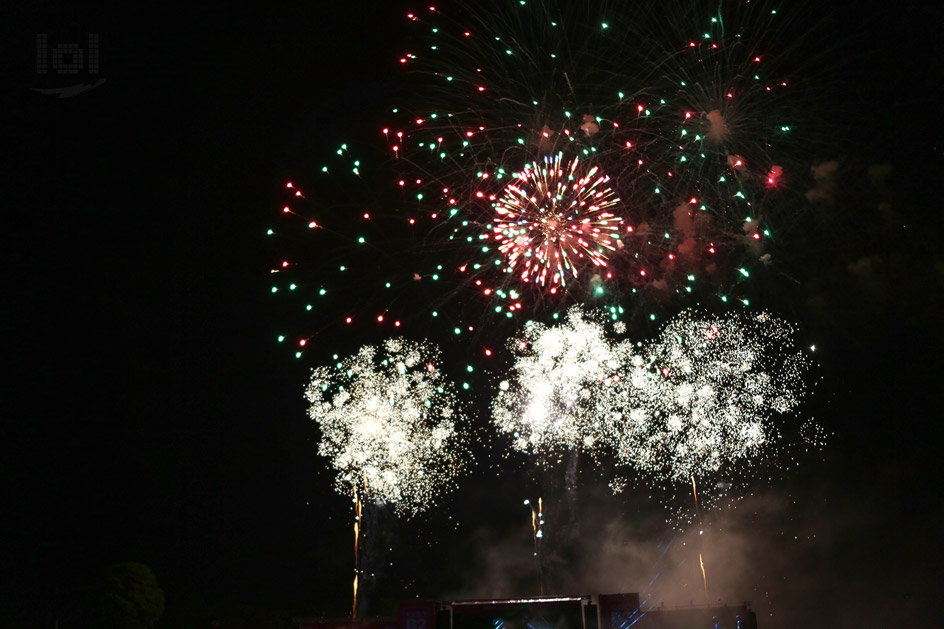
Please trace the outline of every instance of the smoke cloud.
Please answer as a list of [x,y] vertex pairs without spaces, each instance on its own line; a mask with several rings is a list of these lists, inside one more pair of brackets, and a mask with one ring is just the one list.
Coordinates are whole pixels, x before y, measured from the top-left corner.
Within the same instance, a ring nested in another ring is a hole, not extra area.
[[[553,522],[549,521],[544,542],[547,594],[572,595],[625,592],[638,592],[645,606],[705,605],[723,602],[734,604],[749,601],[763,629],[806,627],[922,626],[921,616],[930,607],[934,586],[911,583],[908,574],[895,574],[894,560],[876,562],[875,553],[889,552],[875,535],[875,523],[866,506],[853,503],[832,506],[822,497],[797,498],[775,489],[760,490],[722,509],[704,513],[680,530],[666,523],[665,512],[644,495],[622,500],[601,485],[581,488],[579,496],[580,537],[564,547],[555,543]],[[522,526],[500,537],[480,528],[467,548],[475,549],[461,587],[451,595],[451,599],[504,598],[538,595],[540,582],[531,529],[522,512]],[[692,500],[691,492],[680,488],[678,500]],[[704,559],[708,589],[703,581],[699,555]],[[845,515],[836,519],[837,506]]]

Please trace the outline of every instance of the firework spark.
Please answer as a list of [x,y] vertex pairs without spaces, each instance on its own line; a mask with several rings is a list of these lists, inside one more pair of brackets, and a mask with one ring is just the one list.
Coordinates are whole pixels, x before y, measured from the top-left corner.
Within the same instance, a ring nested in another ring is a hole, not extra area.
[[555,449],[582,449],[593,451],[606,436],[612,409],[621,406],[620,399],[623,390],[619,373],[632,351],[631,345],[614,343],[607,336],[601,319],[574,307],[567,314],[562,325],[548,327],[538,323],[527,324],[522,337],[512,340],[511,345],[519,354],[514,366],[514,378],[500,381],[498,392],[492,403],[493,422],[503,432],[513,434],[513,448],[530,453],[540,453]]
[[611,2],[501,1],[483,6],[466,3],[448,10],[434,5],[409,14],[415,45],[398,59],[417,86],[391,101],[386,125],[334,146],[305,196],[292,185],[271,240],[281,249],[273,260],[272,293],[292,308],[298,321],[273,334],[297,355],[330,345],[339,329],[371,340],[440,324],[460,342],[489,330],[487,351],[528,318],[544,319],[574,303],[657,308],[674,300],[750,304],[750,280],[789,257],[789,238],[803,230],[811,207],[805,196],[811,153],[834,151],[818,112],[838,100],[821,97],[831,65],[823,50],[805,42],[810,19],[795,20],[796,9],[767,0],[718,4],[707,0],[636,3],[630,13],[614,11]]
[[500,431],[514,435],[513,448],[535,455],[557,449],[582,450],[594,454],[612,451],[618,462],[670,485],[717,473],[746,474],[745,463],[783,444],[779,419],[795,410],[804,398],[808,361],[795,344],[793,327],[769,314],[708,316],[685,310],[664,327],[659,337],[646,344],[614,339],[605,330],[603,313],[589,314],[574,306],[559,326],[529,325],[513,343],[518,355],[511,378],[501,381],[492,404],[493,421]]
[[[789,12],[765,0],[719,5],[713,2],[644,2],[622,17],[605,3],[562,3],[546,0],[526,3],[502,2],[481,11],[469,6],[451,18],[437,7],[408,17],[427,33],[428,45],[401,58],[401,63],[427,78],[430,85],[423,98],[403,102],[393,147],[404,170],[402,181],[453,244],[470,243],[462,268],[477,264],[494,272],[508,267],[492,264],[496,249],[490,246],[491,217],[485,220],[474,199],[500,196],[510,175],[556,154],[592,161],[608,176],[607,187],[624,202],[622,245],[606,255],[613,273],[600,274],[615,287],[650,287],[658,294],[701,291],[704,278],[724,302],[725,292],[749,276],[751,264],[768,262],[769,226],[780,227],[808,208],[795,184],[809,167],[812,130],[824,127],[816,121],[813,85],[823,82],[824,60],[796,47],[798,25]],[[503,262],[516,262],[514,276],[551,284],[555,275],[573,278],[573,269],[550,257],[551,270],[541,266],[534,250],[526,268],[517,248],[509,246]],[[545,229],[537,235],[540,243],[557,232]],[[503,282],[491,274],[492,289]],[[531,195],[509,195],[513,202]]]
[[517,183],[509,184],[501,198],[494,204],[495,216],[493,230],[501,252],[506,256],[508,268],[514,270],[521,266],[520,277],[524,282],[535,281],[541,285],[565,286],[568,274],[577,277],[580,262],[587,261],[596,266],[606,266],[606,254],[616,249],[621,219],[610,211],[620,200],[608,185],[609,179],[595,166],[584,172],[578,157],[566,161],[559,153],[552,157],[545,157],[542,165],[533,161],[517,174]]
[[680,482],[734,468],[776,445],[782,435],[776,419],[796,409],[805,394],[804,375],[810,365],[794,344],[792,326],[763,312],[752,317],[729,315],[714,317],[684,311],[666,326],[659,337],[635,360],[631,377],[634,398],[647,417],[644,422],[625,421],[615,449],[618,460],[667,481]]
[[409,514],[423,511],[441,494],[454,485],[465,455],[456,424],[463,421],[451,384],[438,368],[439,353],[435,346],[392,338],[381,347],[365,346],[354,356],[339,362],[333,367],[314,368],[306,396],[311,405],[309,413],[323,431],[318,453],[329,458],[337,473],[337,490],[342,493],[394,504],[398,511]]

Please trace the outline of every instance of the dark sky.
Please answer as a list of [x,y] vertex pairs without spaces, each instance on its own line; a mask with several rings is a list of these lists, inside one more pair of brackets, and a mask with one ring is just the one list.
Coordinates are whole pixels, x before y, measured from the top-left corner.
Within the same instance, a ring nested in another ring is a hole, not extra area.
[[[406,4],[360,2],[214,11],[166,4],[139,13],[48,3],[14,5],[4,25],[2,144],[8,157],[3,170],[4,339],[7,364],[2,411],[3,513],[1,615],[33,627],[78,617],[105,567],[123,560],[150,564],[167,594],[167,621],[198,625],[251,608],[270,615],[344,614],[349,590],[350,504],[331,490],[301,394],[310,363],[297,363],[271,341],[278,324],[267,290],[272,259],[262,237],[284,199],[282,182],[315,167],[310,155],[347,128],[362,131],[393,92]],[[809,461],[794,480],[747,503],[768,535],[746,543],[753,519],[725,515],[718,546],[745,555],[722,590],[781,614],[804,604],[843,626],[873,619],[884,625],[901,615],[923,627],[941,623],[931,596],[943,583],[937,454],[940,431],[940,228],[941,132],[934,87],[940,84],[940,17],[927,9],[845,4],[849,30],[860,43],[845,80],[861,94],[847,116],[861,128],[853,163],[891,163],[897,225],[883,239],[853,223],[847,232],[878,246],[883,269],[867,288],[833,294],[802,323],[823,349],[817,417],[835,433],[821,460]],[[407,591],[425,596],[493,592],[485,583],[515,574],[513,551],[521,546],[519,491],[484,470],[449,507],[465,528],[444,532],[432,548],[418,542],[445,528],[445,510],[408,527],[391,523],[404,571],[391,578],[390,601]],[[591,508],[587,521],[589,557],[622,534],[633,549],[624,565],[574,569],[576,590],[643,589],[653,576],[649,555],[670,537],[648,513],[628,523]],[[102,86],[64,100],[32,89],[59,86],[36,73],[36,34],[46,32],[52,41],[78,41],[91,32],[100,33]],[[787,553],[769,524],[782,516],[788,531],[819,535]],[[791,585],[772,584],[773,598],[757,580],[779,570],[792,573]],[[477,504],[508,493],[511,498],[477,522]],[[665,588],[671,602],[688,602],[674,587]]]

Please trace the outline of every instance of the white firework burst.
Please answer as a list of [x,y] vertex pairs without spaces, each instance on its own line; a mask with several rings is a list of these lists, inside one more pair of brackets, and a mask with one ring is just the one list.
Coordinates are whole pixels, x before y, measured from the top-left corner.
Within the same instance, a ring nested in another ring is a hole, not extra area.
[[582,450],[595,454],[609,451],[618,463],[661,481],[673,483],[720,472],[745,475],[746,463],[782,445],[781,420],[801,403],[805,393],[804,375],[810,364],[795,344],[790,324],[764,313],[752,316],[727,315],[709,316],[686,310],[672,320],[652,343],[638,344],[612,339],[605,330],[603,314],[588,314],[574,306],[557,326],[530,324],[512,346],[518,353],[511,378],[501,381],[492,404],[493,422],[501,431],[513,435],[513,448],[535,455],[553,450]]
[[463,421],[452,383],[445,378],[438,367],[440,356],[436,346],[392,338],[381,347],[365,346],[355,355],[328,367],[314,368],[306,393],[311,418],[318,422],[322,433],[318,452],[329,458],[337,473],[337,490],[346,495],[353,494],[394,504],[399,512],[416,513],[424,510],[438,497],[453,487],[466,453],[457,426]]
[[765,313],[753,316],[707,316],[685,311],[670,322],[632,367],[632,389],[635,405],[645,411],[645,421],[624,421],[615,449],[619,461],[666,480],[683,481],[734,467],[751,459],[777,443],[781,436],[777,419],[799,406],[805,392],[803,377],[809,364],[793,342],[794,331],[790,325]]
[[537,323],[528,324],[521,338],[512,341],[512,347],[519,354],[514,366],[514,377],[500,382],[498,392],[492,404],[493,422],[501,431],[514,435],[513,447],[518,450],[533,453],[560,448],[592,451],[607,440],[614,409],[621,406],[625,387],[619,372],[633,351],[628,343],[615,343],[607,337],[601,318],[589,315],[575,307],[569,310],[562,325],[550,327]]

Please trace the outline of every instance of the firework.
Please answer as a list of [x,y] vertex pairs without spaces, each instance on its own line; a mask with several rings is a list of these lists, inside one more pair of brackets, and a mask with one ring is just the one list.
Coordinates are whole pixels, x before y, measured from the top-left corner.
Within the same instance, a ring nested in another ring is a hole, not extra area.
[[[508,318],[562,311],[570,303],[608,293],[604,285],[618,282],[606,267],[610,258],[621,252],[626,210],[633,191],[618,188],[596,146],[608,147],[611,127],[601,128],[601,122],[571,100],[571,86],[577,84],[582,99],[591,85],[606,86],[591,59],[572,65],[562,52],[568,47],[566,30],[592,29],[584,15],[562,20],[540,6],[540,22],[525,14],[505,15],[506,6],[493,13],[472,11],[465,22],[451,22],[433,10],[421,23],[430,26],[433,52],[404,55],[405,65],[422,73],[436,86],[427,92],[431,98],[404,104],[400,111],[409,115],[390,136],[408,202],[416,201],[417,214],[430,221],[431,241],[448,243],[438,260],[445,272],[476,295],[488,311]],[[579,218],[573,211],[586,201]],[[538,83],[540,94],[528,91]]]
[[768,2],[718,4],[699,2],[640,4],[623,16],[602,3],[499,3],[481,11],[468,7],[449,18],[435,9],[408,16],[427,32],[429,46],[404,55],[401,61],[429,82],[423,98],[404,103],[399,112],[405,114],[391,144],[404,173],[401,182],[417,199],[417,213],[436,218],[433,232],[448,239],[457,257],[444,256],[445,269],[457,269],[495,300],[504,300],[499,290],[542,273],[494,256],[507,252],[491,245],[490,201],[500,196],[509,177],[555,154],[587,161],[605,172],[617,203],[612,212],[622,219],[620,245],[607,253],[608,271],[589,276],[595,281],[567,287],[574,300],[583,300],[603,283],[620,292],[646,288],[654,295],[713,291],[725,302],[730,291],[752,274],[749,267],[772,261],[768,245],[774,228],[794,220],[807,206],[796,184],[808,170],[812,109],[813,80],[801,78],[820,60],[796,49],[796,33],[805,27]]
[[429,257],[424,257],[416,218],[399,210],[391,196],[392,185],[385,168],[369,169],[363,164],[370,159],[342,144],[307,187],[292,181],[285,183],[286,203],[279,211],[281,227],[268,230],[275,252],[270,293],[284,310],[276,338],[299,358],[314,348],[321,358],[362,343],[378,343],[392,336],[410,332],[428,334],[429,320],[438,316],[435,305],[443,289],[441,271],[425,273]]
[[[364,174],[358,158],[350,154],[347,145],[342,145],[334,158],[325,165],[312,191],[296,182],[285,183],[286,201],[279,211],[281,223],[267,232],[276,249],[271,275],[271,295],[285,307],[278,340],[292,348],[297,358],[314,345],[330,356],[335,340],[346,340],[338,331],[347,328],[361,342],[371,338],[364,333],[364,323],[383,324],[387,332],[400,327],[400,313],[393,302],[394,288],[410,287],[407,273],[409,242],[408,221],[388,211],[368,194],[368,188],[360,182]],[[379,276],[377,269],[403,270],[387,276]]]
[[494,231],[496,241],[501,243],[498,248],[506,257],[509,270],[521,267],[520,277],[524,282],[535,281],[543,286],[565,286],[569,274],[576,278],[580,261],[585,260],[597,266],[606,266],[606,253],[614,251],[619,238],[619,218],[609,212],[620,201],[607,185],[609,177],[598,175],[599,170],[596,166],[581,174],[579,158],[574,158],[568,165],[561,162],[562,154],[550,158],[545,158],[543,165],[536,162],[526,166],[517,176],[519,183],[509,184],[501,198],[493,205],[496,213]]
[[[482,356],[531,318],[547,322],[573,303],[637,312],[642,306],[654,311],[674,299],[750,303],[748,278],[780,260],[787,225],[801,225],[809,204],[802,193],[817,119],[815,103],[825,65],[822,47],[812,55],[795,42],[807,40],[810,23],[796,21],[794,8],[779,10],[770,2],[644,2],[625,12],[602,2],[566,3],[545,0],[524,3],[497,1],[486,7],[461,5],[445,12],[431,6],[409,16],[416,46],[400,55],[406,89],[391,101],[386,127],[369,130],[370,139],[342,144],[314,177],[305,178],[312,199],[294,196],[282,212],[283,225],[272,232],[279,244],[272,290],[296,309],[297,326],[282,325],[278,335],[298,356],[344,329],[369,342],[433,325],[461,343],[490,330],[475,354]],[[578,217],[567,209],[586,201]]]
[[492,404],[493,422],[499,430],[513,436],[513,447],[520,451],[536,454],[562,449],[595,451],[601,443],[609,440],[608,432],[613,409],[622,408],[623,387],[620,372],[632,350],[628,343],[615,343],[608,338],[601,317],[586,313],[575,307],[568,311],[564,322],[556,326],[533,323],[525,327],[523,335],[510,343],[518,355],[513,367],[513,378],[502,380]]
[[[769,314],[708,316],[687,309],[668,323],[654,340],[644,344],[618,339],[603,326],[604,312],[588,313],[574,306],[560,325],[529,324],[513,345],[518,354],[511,377],[500,382],[492,404],[493,421],[500,431],[511,434],[515,450],[537,455],[556,450],[581,450],[593,454],[612,453],[617,461],[660,482],[674,484],[721,473],[746,476],[750,462],[779,451],[785,443],[781,419],[796,410],[806,394],[804,378],[810,364],[795,344],[793,327]],[[625,326],[616,326],[616,333],[625,332]]]
[[763,312],[752,317],[729,315],[714,317],[685,311],[668,324],[657,339],[635,358],[631,377],[633,396],[639,408],[645,409],[645,421],[625,421],[615,449],[618,460],[662,480],[679,483],[724,471],[730,474],[743,473],[747,463],[765,451],[776,447],[782,435],[777,419],[796,409],[806,392],[803,377],[809,365],[802,352],[794,344],[792,326]]
[[456,424],[464,419],[458,411],[451,383],[444,378],[438,367],[439,353],[435,346],[391,338],[381,348],[365,346],[354,356],[336,363],[333,367],[314,368],[305,396],[311,404],[309,415],[320,425],[322,436],[318,453],[329,458],[337,473],[336,487],[340,493],[353,496],[355,512],[354,533],[355,574],[353,584],[352,619],[357,617],[359,583],[363,574],[360,537],[364,530],[365,500],[391,504],[401,513],[412,514],[425,510],[442,493],[453,485],[464,457],[464,450]]
[[769,262],[769,237],[809,209],[801,193],[823,128],[815,112],[818,100],[814,86],[822,77],[823,58],[796,47],[796,41],[816,37],[816,20],[798,21],[798,9],[784,10],[772,3],[760,1],[704,6],[700,3],[672,3],[639,11],[629,26],[639,35],[660,28],[661,35],[634,49],[636,66],[643,72],[636,79],[646,87],[637,100],[650,143],[645,153],[649,159],[648,176],[668,221],[663,221],[676,245],[674,253],[683,265],[701,258],[723,268],[727,258],[741,250],[728,264],[736,260]]
[[329,458],[337,473],[336,486],[339,492],[393,504],[398,511],[409,514],[424,510],[440,495],[453,486],[465,457],[457,425],[463,420],[451,384],[439,370],[439,352],[431,345],[395,339],[384,342],[382,349],[366,345],[354,356],[339,362],[334,366],[314,368],[306,396],[311,405],[309,415],[318,423],[322,433],[319,453]]

